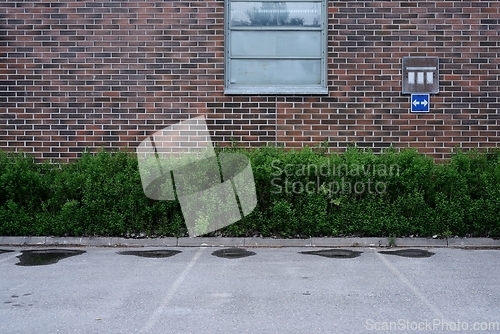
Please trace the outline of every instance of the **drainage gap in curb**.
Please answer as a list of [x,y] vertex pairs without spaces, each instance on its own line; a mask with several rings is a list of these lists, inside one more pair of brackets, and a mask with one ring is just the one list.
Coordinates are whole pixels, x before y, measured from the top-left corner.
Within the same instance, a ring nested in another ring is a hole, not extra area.
[[403,250],[387,251],[380,251],[381,254],[394,255],[405,257],[414,258],[423,258],[430,257],[435,254],[435,253],[427,251],[428,250],[414,249],[401,249]]
[[57,263],[59,260],[64,259],[69,257],[83,254],[86,251],[78,250],[56,249],[48,249],[44,250],[28,250],[22,251],[22,254],[18,256],[19,262],[15,265],[23,266],[27,266],[48,265]]
[[10,250],[0,249],[0,254],[11,252],[15,252],[12,250]]
[[212,255],[215,256],[222,258],[228,258],[230,259],[241,258],[255,255],[257,253],[249,251],[241,248],[229,248],[227,249],[221,249],[213,252]]
[[132,255],[141,257],[152,258],[165,258],[173,256],[179,253],[181,253],[181,251],[175,250],[147,250],[143,251],[123,251],[117,252],[117,254],[124,255]]
[[331,258],[355,258],[361,255],[363,253],[361,252],[342,249],[325,249],[327,250],[311,251],[306,251],[300,252],[301,254],[312,255],[316,255]]

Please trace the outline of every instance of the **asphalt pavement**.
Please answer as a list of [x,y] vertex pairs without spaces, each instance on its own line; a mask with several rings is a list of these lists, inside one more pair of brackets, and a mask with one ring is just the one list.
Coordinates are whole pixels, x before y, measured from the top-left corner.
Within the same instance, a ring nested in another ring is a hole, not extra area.
[[[379,247],[341,248],[361,253],[340,252],[326,253],[327,257],[303,252],[324,250],[328,248],[294,247],[279,248],[263,247],[245,247],[248,257],[234,258],[239,254],[231,249],[225,259],[211,254],[226,247],[143,247],[139,248],[99,247],[21,247],[1,246],[0,249],[12,251],[0,254],[0,333],[302,333],[362,333],[385,332],[405,333],[424,332],[447,333],[500,333],[500,254],[498,250],[473,250],[449,248],[418,248],[428,257],[407,257],[379,252],[398,250]],[[80,250],[85,252],[61,259],[52,265],[19,266],[21,251],[32,250],[41,253],[55,248],[65,250]],[[172,256],[156,258],[119,254],[123,252],[153,250],[146,256]],[[160,251],[178,251],[167,255]]]

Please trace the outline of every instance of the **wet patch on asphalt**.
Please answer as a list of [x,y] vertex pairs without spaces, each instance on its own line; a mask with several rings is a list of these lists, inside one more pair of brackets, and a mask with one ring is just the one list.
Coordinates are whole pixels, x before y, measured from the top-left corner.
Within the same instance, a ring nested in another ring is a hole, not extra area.
[[221,249],[213,252],[212,255],[217,257],[224,258],[233,259],[238,258],[242,258],[255,255],[257,253],[250,251],[245,250],[247,249],[237,248],[228,248],[226,249]]
[[378,253],[389,255],[395,255],[404,257],[415,258],[425,258],[430,257],[435,254],[435,253],[420,249],[400,249],[402,250],[386,251],[381,251]]
[[325,249],[327,250],[310,251],[306,251],[300,252],[301,254],[312,255],[316,255],[325,257],[330,258],[337,258],[341,259],[346,258],[355,258],[361,255],[362,253],[363,252],[349,250],[341,249]]
[[117,254],[124,255],[130,255],[149,258],[165,258],[173,256],[177,254],[181,253],[181,251],[175,250],[143,250],[141,251],[123,251],[117,252]]
[[41,250],[23,250],[21,255],[18,255],[19,261],[16,265],[23,266],[29,266],[48,265],[57,263],[60,260],[70,257],[82,254],[86,252],[81,250],[57,249],[45,249]]
[[0,249],[0,254],[11,252],[15,252],[12,250]]

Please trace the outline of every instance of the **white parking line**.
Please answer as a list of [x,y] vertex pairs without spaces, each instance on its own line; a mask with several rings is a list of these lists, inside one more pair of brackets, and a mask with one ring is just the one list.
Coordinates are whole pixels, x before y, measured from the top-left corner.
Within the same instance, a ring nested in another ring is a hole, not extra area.
[[381,254],[375,250],[373,251],[385,265],[405,284],[421,302],[425,304],[434,314],[436,316],[440,319],[447,321],[442,313],[439,309],[429,302],[429,301],[404,275]]
[[187,275],[199,258],[203,252],[205,248],[200,248],[173,284],[165,297],[158,307],[149,318],[146,323],[143,327],[138,333],[145,333],[149,332],[156,323],[158,319],[164,312],[170,302],[173,298],[179,286],[184,280]]

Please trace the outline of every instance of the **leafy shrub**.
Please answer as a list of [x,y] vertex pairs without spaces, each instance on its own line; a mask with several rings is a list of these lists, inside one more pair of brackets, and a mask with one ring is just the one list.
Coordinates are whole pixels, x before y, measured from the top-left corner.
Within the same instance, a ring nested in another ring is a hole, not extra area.
[[[251,162],[257,193],[257,206],[254,211],[236,223],[208,235],[215,236],[268,236],[291,237],[326,236],[406,236],[410,235],[427,236],[500,236],[500,220],[496,217],[500,205],[500,151],[472,152],[456,152],[449,162],[439,164],[414,150],[388,150],[378,155],[352,147],[341,155],[328,155],[320,149],[287,150],[275,147],[253,149],[229,148],[217,148],[218,152],[244,153]],[[157,201],[147,198],[143,193],[136,156],[131,153],[102,151],[96,154],[85,153],[80,159],[68,164],[40,164],[28,155],[0,153],[0,235],[119,236],[147,235],[152,236],[186,236],[187,230],[178,201]],[[202,177],[201,170],[197,169],[196,178]]]

